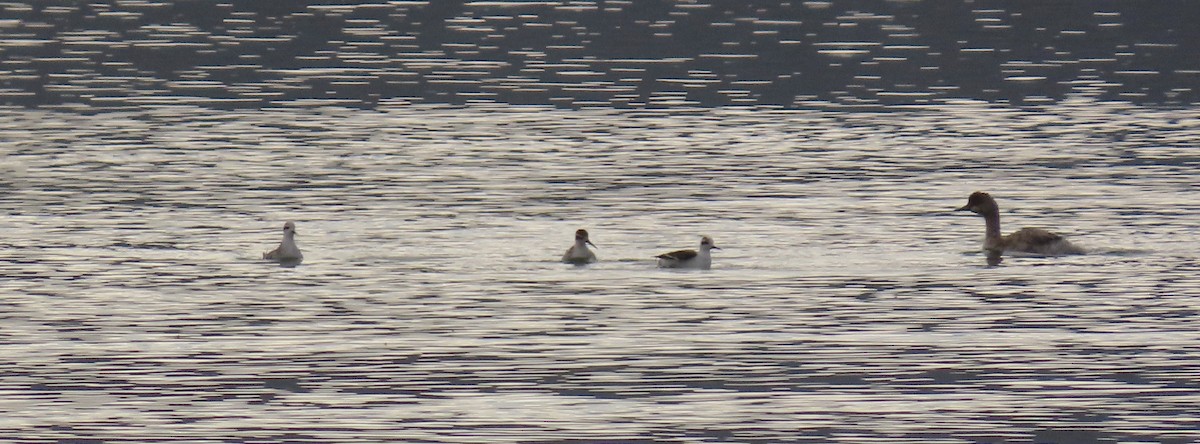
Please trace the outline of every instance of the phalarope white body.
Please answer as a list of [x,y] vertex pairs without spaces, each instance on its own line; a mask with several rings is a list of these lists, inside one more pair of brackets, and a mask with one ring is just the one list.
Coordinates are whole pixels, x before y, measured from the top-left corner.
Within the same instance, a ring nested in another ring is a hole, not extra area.
[[711,238],[707,236],[703,236],[701,241],[699,250],[680,250],[658,255],[658,266],[661,268],[682,268],[706,270],[711,268],[711,249],[721,249],[716,246]]
[[295,237],[296,231],[294,222],[286,222],[283,229],[284,234],[280,245],[275,249],[271,251],[263,253],[263,258],[283,263],[286,262],[299,262],[303,259],[303,255],[295,242]]

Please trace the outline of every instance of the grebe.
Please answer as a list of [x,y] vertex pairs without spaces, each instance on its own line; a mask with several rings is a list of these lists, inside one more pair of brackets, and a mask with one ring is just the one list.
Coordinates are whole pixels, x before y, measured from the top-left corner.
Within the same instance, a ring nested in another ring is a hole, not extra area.
[[966,205],[956,210],[961,211],[970,211],[981,216],[985,219],[986,229],[983,248],[988,254],[990,259],[994,257],[998,259],[1002,252],[1023,252],[1050,256],[1080,254],[1086,253],[1083,249],[1072,244],[1060,235],[1038,228],[1024,228],[1008,235],[1001,235],[999,209],[995,201],[988,193],[979,191],[971,194]]

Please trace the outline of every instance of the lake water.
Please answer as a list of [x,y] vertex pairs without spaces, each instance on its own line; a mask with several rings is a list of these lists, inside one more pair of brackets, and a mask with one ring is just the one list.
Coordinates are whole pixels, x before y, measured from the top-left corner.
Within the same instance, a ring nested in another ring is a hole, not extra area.
[[[1190,442],[1200,438],[1200,345],[1195,301],[1200,292],[1196,223],[1197,115],[1114,103],[1072,102],[1030,110],[966,103],[879,113],[745,109],[680,109],[662,112],[499,106],[219,111],[197,107],[157,107],[135,112],[3,111],[0,136],[5,142],[0,251],[3,362],[0,435],[35,441],[79,439],[472,442],[798,442]],[[1094,253],[1062,258],[1012,257],[991,268],[979,252],[983,220],[954,210],[975,190],[990,190],[999,200],[1007,232],[1029,224],[1053,228]],[[703,233],[719,244],[712,271],[659,270],[652,256],[675,248],[694,248]],[[261,261],[287,220],[295,221],[306,262],[292,269]],[[578,228],[588,228],[602,262],[581,268],[556,262]]]
[[[1200,34],[1193,2],[804,2],[592,1],[191,2],[123,0],[59,5],[17,1],[0,4],[0,391],[0,440],[23,442],[216,442],[631,443],[635,442],[1200,443],[1200,234],[1197,230],[1200,121]],[[980,251],[984,221],[956,209],[979,189],[998,198],[1005,232],[1036,225],[1062,234],[1091,253],[1057,258],[1013,256],[992,267]],[[709,271],[658,270],[654,255],[697,245],[704,234],[720,245]],[[279,242],[284,222],[295,221],[304,263],[286,268],[260,259]],[[557,262],[579,228],[588,229],[601,261],[581,268]]]
[[206,2],[122,0],[60,5],[16,0],[0,4],[0,104],[83,106],[90,109],[136,107],[149,104],[200,104],[217,107],[295,106],[319,103],[369,108],[397,99],[430,104],[488,102],[556,106],[566,108],[772,105],[798,109],[820,104],[854,107],[944,103],[964,97],[1020,105],[1055,103],[1076,94],[1143,104],[1186,106],[1200,102],[1200,6],[1189,0],[1148,2],[1012,2],[1000,0],[965,0],[935,3],[903,0],[869,2],[745,0],[731,3],[704,0],[412,1],[296,0],[284,2]]

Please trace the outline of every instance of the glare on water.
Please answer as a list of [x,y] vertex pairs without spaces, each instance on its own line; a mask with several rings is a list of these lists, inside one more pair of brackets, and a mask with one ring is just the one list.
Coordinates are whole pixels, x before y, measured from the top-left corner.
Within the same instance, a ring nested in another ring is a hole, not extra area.
[[[680,1],[98,2],[51,4],[18,0],[0,4],[0,437],[19,442],[184,441],[355,442],[1013,442],[1192,442],[1200,440],[1200,351],[1194,300],[1200,293],[1196,223],[1198,28],[1181,2],[1018,2]],[[1005,233],[1033,225],[1062,234],[1091,253],[1057,258],[1011,255],[992,267],[980,251],[985,222],[958,209],[975,190],[997,197]],[[719,244],[710,271],[657,269],[654,255],[696,246],[704,234]],[[292,268],[261,259],[293,220],[304,262]],[[583,267],[559,262],[577,229],[587,229],[600,261]]]
[[[1083,441],[1113,438],[1194,440],[1199,355],[1193,299],[1200,294],[1194,221],[1195,117],[1180,112],[1081,100],[1028,110],[968,102],[879,113],[728,108],[663,111],[576,110],[498,105],[224,111],[174,106],[97,113],[27,110],[2,111],[0,284],[5,311],[2,435],[32,439],[216,437],[351,441],[712,440],[775,442],[806,438],[855,442],[882,437],[897,441]],[[979,252],[983,221],[954,211],[976,189],[998,197],[1005,232],[1028,226],[1049,227],[1094,253],[1061,258],[1011,257],[991,268]],[[653,255],[696,245],[701,234],[716,240],[712,271],[657,270]],[[260,260],[291,219],[306,262],[293,269]],[[580,268],[557,261],[579,227],[589,230],[601,262]]]

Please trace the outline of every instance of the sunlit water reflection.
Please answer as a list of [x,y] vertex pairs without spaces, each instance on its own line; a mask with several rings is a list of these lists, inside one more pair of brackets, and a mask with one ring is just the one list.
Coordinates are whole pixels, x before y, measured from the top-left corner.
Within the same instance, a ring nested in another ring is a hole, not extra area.
[[[493,106],[227,111],[175,106],[105,114],[7,109],[0,120],[2,359],[0,435],[32,440],[129,438],[157,441],[200,438],[354,442],[723,441],[1067,442],[1199,440],[1200,356],[1194,298],[1200,296],[1195,219],[1197,117],[1193,113],[1082,101],[1027,110],[970,103],[878,113],[718,109],[652,112]],[[989,268],[979,250],[983,221],[953,211],[976,189],[998,197],[1006,232],[1029,225],[1054,229],[1095,253],[1065,258],[1011,257]],[[654,254],[695,246],[703,233],[721,246],[708,273],[655,269]],[[306,262],[292,269],[261,261],[287,219],[296,222]],[[580,227],[589,229],[602,262],[581,268],[556,262]]]
[[819,104],[856,108],[911,104],[943,104],[965,97],[1021,106],[1054,103],[1078,95],[1153,105],[1184,106],[1200,102],[1199,34],[1188,2],[1019,3],[991,0],[940,3],[907,1],[593,1],[443,1],[411,0],[380,2],[295,0],[286,2],[199,2],[130,0],[59,4],[13,0],[0,5],[0,104],[85,108],[129,108],[167,104],[243,108],[325,105],[371,108],[388,102],[550,104],[570,108],[606,107],[751,106],[808,107]]

